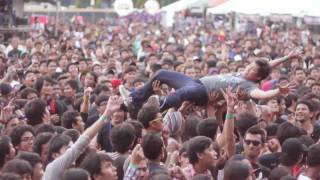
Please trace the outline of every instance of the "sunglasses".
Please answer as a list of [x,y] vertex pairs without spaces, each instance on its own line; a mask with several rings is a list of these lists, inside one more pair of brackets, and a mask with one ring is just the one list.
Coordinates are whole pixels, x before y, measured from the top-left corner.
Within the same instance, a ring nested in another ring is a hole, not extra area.
[[161,117],[159,118],[157,118],[149,122],[157,122],[162,123],[163,122],[163,118]]
[[244,140],[244,141],[246,145],[250,145],[252,142],[253,146],[258,146],[262,143],[260,141],[248,140]]

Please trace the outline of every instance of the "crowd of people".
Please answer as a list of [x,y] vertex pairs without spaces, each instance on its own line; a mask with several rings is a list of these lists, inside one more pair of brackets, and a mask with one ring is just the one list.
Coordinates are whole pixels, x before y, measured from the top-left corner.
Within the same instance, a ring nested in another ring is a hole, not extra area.
[[13,35],[8,43],[0,42],[0,103],[1,107],[0,122],[0,180],[116,180],[250,180],[259,179],[282,180],[320,180],[320,126],[319,122],[320,102],[320,53],[318,37],[305,27],[267,22],[252,22],[242,30],[224,27],[224,23],[194,18],[176,18],[174,26],[169,28],[161,25],[156,21],[143,22],[138,19],[119,19],[114,26],[104,19],[97,22],[63,21],[50,17],[46,25],[35,24],[27,37]]

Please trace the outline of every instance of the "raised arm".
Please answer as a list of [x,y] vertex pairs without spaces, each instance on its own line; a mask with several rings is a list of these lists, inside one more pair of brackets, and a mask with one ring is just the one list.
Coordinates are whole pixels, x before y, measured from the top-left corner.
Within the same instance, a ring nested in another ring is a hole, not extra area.
[[287,60],[292,59],[298,57],[300,57],[302,53],[302,49],[301,48],[297,48],[293,50],[289,53],[289,54],[283,57],[270,61],[269,64],[271,67],[272,68],[273,68],[286,61]]
[[290,83],[284,86],[279,86],[279,88],[273,90],[265,91],[258,89],[258,88],[251,91],[250,93],[250,97],[252,98],[261,100],[262,99],[267,99],[272,98],[281,94],[287,94],[287,93],[295,91],[295,84]]

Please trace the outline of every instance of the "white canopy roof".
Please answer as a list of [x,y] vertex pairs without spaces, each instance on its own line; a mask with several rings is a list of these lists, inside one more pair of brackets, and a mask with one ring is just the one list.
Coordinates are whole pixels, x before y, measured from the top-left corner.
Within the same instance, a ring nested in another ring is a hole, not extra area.
[[235,12],[248,14],[252,14],[269,15],[274,13],[279,14],[290,14],[296,16],[302,16],[306,15],[313,16],[320,16],[320,0],[230,0],[214,8],[207,9],[209,13],[219,14],[231,12]]

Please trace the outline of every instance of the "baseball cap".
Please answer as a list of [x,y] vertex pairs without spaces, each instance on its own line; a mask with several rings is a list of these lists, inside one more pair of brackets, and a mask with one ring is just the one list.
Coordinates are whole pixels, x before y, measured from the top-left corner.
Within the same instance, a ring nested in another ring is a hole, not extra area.
[[5,96],[11,93],[12,89],[12,88],[9,84],[3,83],[1,83],[0,86],[0,96]]

